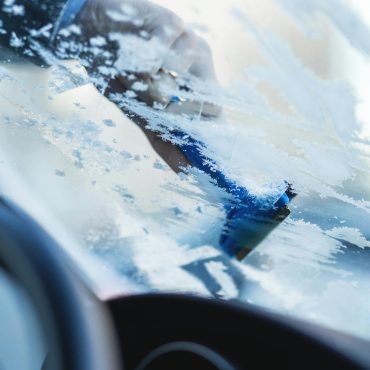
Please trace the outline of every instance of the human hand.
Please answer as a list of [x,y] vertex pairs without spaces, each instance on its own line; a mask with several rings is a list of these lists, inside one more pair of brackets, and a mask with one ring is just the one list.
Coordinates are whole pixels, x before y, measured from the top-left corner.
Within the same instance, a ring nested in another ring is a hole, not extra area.
[[[83,37],[92,45],[110,46],[110,50],[114,50],[113,56],[110,62],[116,71],[115,82],[115,89],[118,89],[117,82],[125,90],[132,89],[138,81],[146,83],[142,89],[134,89],[139,99],[152,106],[154,102],[159,102],[166,106],[170,103],[171,95],[164,92],[160,85],[166,84],[167,90],[174,90],[178,87],[177,80],[187,78],[216,83],[216,79],[210,47],[205,41],[188,28],[178,16],[166,9],[145,0],[89,0],[79,17],[78,22],[82,30]],[[180,110],[186,113],[202,113],[206,115],[217,116],[220,112],[219,108],[211,104],[185,101],[181,105]],[[98,68],[102,61],[98,58],[94,68]]]

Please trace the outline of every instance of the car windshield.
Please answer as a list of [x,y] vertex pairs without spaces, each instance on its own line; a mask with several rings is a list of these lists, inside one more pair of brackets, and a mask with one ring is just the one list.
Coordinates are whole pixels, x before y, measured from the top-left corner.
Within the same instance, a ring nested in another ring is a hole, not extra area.
[[[103,296],[141,292],[183,292],[222,299],[235,299],[370,339],[370,167],[370,95],[368,91],[370,84],[370,8],[365,0],[259,0],[182,1],[158,0],[152,3],[177,14],[203,43],[198,53],[211,50],[217,82],[197,76],[179,75],[173,66],[161,67],[158,79],[138,78],[159,49],[147,31],[121,33],[116,30],[89,37],[89,51],[95,58],[91,65],[79,57],[61,58],[37,40],[38,35],[50,33],[51,25],[29,31],[35,38],[32,52],[19,52],[25,42],[14,29],[6,29],[5,21],[0,20],[0,35],[9,35],[9,43],[1,48],[0,79],[0,188],[2,193],[30,213],[58,240],[97,293]],[[266,216],[272,208],[274,213],[266,228],[231,201],[236,190],[247,189],[236,201],[243,203],[247,194]],[[182,151],[191,165],[177,171],[155,145],[156,139]],[[119,9],[107,11],[111,20],[141,25],[140,11],[123,1]],[[122,74],[131,84],[122,91],[114,90],[104,96],[101,92],[117,66],[131,73]],[[2,12],[16,23],[28,14],[18,0],[1,1]],[[78,25],[71,24],[62,29],[62,46],[75,46],[82,31]],[[235,215],[241,218],[241,249],[236,250],[234,238],[225,248],[224,237],[230,238]],[[141,93],[153,87],[161,97],[151,105],[140,99]],[[118,50],[114,66],[105,60],[107,42],[114,42]],[[177,63],[186,62],[186,51],[193,48],[183,42]],[[287,200],[276,215],[277,205],[283,198]],[[35,61],[35,49],[44,62]],[[166,83],[157,88],[162,76]],[[168,102],[161,96],[171,96]],[[155,133],[155,140],[148,133]]]

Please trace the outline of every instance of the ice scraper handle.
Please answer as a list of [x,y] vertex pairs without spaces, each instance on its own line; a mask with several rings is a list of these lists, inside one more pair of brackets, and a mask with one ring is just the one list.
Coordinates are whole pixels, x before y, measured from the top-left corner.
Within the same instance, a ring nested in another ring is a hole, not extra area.
[[293,189],[288,183],[284,184],[279,195],[275,197],[276,201],[268,205],[266,197],[259,198],[250,193],[245,187],[240,186],[234,181],[226,176],[222,171],[218,169],[215,162],[203,154],[206,145],[203,143],[178,130],[172,133],[177,137],[182,140],[183,144],[178,145],[180,149],[184,154],[192,165],[210,176],[217,186],[229,193],[232,197],[232,201],[225,203],[225,210],[227,213],[227,219],[220,240],[220,244],[224,251],[230,255],[237,257],[240,261],[281,222],[291,213],[288,207],[290,202],[295,196]]
[[[171,135],[176,138],[176,145],[192,166],[207,174],[217,186],[231,195],[231,200],[225,202],[224,206],[227,217],[220,239],[220,244],[224,251],[230,255],[242,259],[283,220],[291,213],[288,206],[295,195],[291,186],[287,183],[282,184],[276,189],[272,189],[270,196],[258,197],[249,192],[245,187],[241,186],[235,181],[225,175],[224,171],[218,167],[213,159],[204,154],[207,144],[197,139],[178,128],[171,131]],[[168,112],[209,117],[217,117],[222,109],[211,103],[200,103],[180,95],[182,90],[187,92],[186,96],[191,96],[191,89],[178,82],[176,73],[161,68],[158,75],[152,78],[149,84],[150,96],[154,97],[163,104]],[[179,95],[166,96],[162,91],[175,91]]]

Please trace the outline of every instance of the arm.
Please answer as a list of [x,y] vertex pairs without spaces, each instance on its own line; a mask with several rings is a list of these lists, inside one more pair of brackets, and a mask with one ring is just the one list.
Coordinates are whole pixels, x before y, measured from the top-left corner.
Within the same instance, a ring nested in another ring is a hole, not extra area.
[[0,38],[0,44],[5,47],[10,48],[17,54],[31,59],[38,64],[42,64],[42,60],[31,48],[33,38],[46,47],[50,42],[55,25],[63,10],[68,0],[48,0],[44,1],[38,0],[18,0],[12,5],[7,5],[3,3],[0,8],[1,29]]
[[[39,65],[48,65],[52,63],[40,55],[40,50],[35,46],[35,42],[61,59],[75,58],[84,61],[84,65],[96,83],[97,88],[108,97],[110,92],[118,92],[122,93],[131,87],[118,71],[116,76],[109,78],[99,72],[99,66],[107,64],[107,56],[100,57],[93,54],[88,47],[92,38],[102,36],[108,41],[106,45],[100,47],[102,53],[106,52],[112,56],[111,64],[118,58],[117,54],[118,46],[116,42],[108,42],[109,33],[114,32],[125,34],[138,34],[143,30],[153,37],[157,37],[166,49],[170,49],[171,45],[177,38],[190,40],[193,44],[197,39],[193,34],[185,33],[185,28],[179,18],[172,13],[145,0],[101,0],[17,0],[13,6],[6,6],[0,7],[0,26],[4,31],[0,35],[0,45],[11,48],[14,53],[30,60]],[[152,146],[175,172],[180,172],[180,168],[187,167],[190,163],[178,148],[162,140],[160,135],[145,128],[147,124],[138,118],[134,121],[140,126]],[[144,25],[136,25],[130,20],[125,21],[116,21],[108,16],[109,11],[119,13],[121,4],[138,7],[139,11],[138,18],[150,20]],[[72,23],[76,23],[82,31],[78,36],[58,33]],[[76,52],[61,46],[75,42],[85,50]],[[166,37],[163,31],[165,27],[173,28],[175,32],[173,37]],[[141,100],[153,103],[155,99],[148,95]],[[103,81],[102,85],[97,81]]]

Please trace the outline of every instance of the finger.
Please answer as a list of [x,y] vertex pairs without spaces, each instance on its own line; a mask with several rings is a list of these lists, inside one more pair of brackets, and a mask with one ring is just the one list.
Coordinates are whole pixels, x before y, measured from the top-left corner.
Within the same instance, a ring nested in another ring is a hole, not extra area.
[[183,76],[187,73],[189,69],[194,63],[197,58],[197,52],[196,48],[197,44],[197,37],[189,30],[185,30],[174,42],[171,47],[168,53],[165,57],[163,61],[163,65],[164,69],[174,72],[181,76]]
[[142,29],[147,32],[150,38],[155,38],[159,40],[170,49],[174,43],[184,31],[185,27],[183,21],[174,13],[166,9],[159,6],[148,7],[145,11],[147,13],[144,17],[144,23]]
[[149,4],[143,12],[144,14],[144,22],[141,30],[146,34],[148,41],[148,45],[152,50],[151,52],[155,54],[158,62],[149,72],[152,76],[157,74],[160,69],[163,65],[163,61],[165,60],[173,46],[178,42],[185,29],[184,23],[177,15],[170,11],[159,6],[154,6],[150,3],[146,3]]
[[201,79],[210,81],[217,82],[213,59],[213,55],[210,47],[208,43],[202,38],[198,37],[197,39],[197,43],[195,47],[197,58],[194,59],[194,63],[189,67],[189,73],[196,77]]

